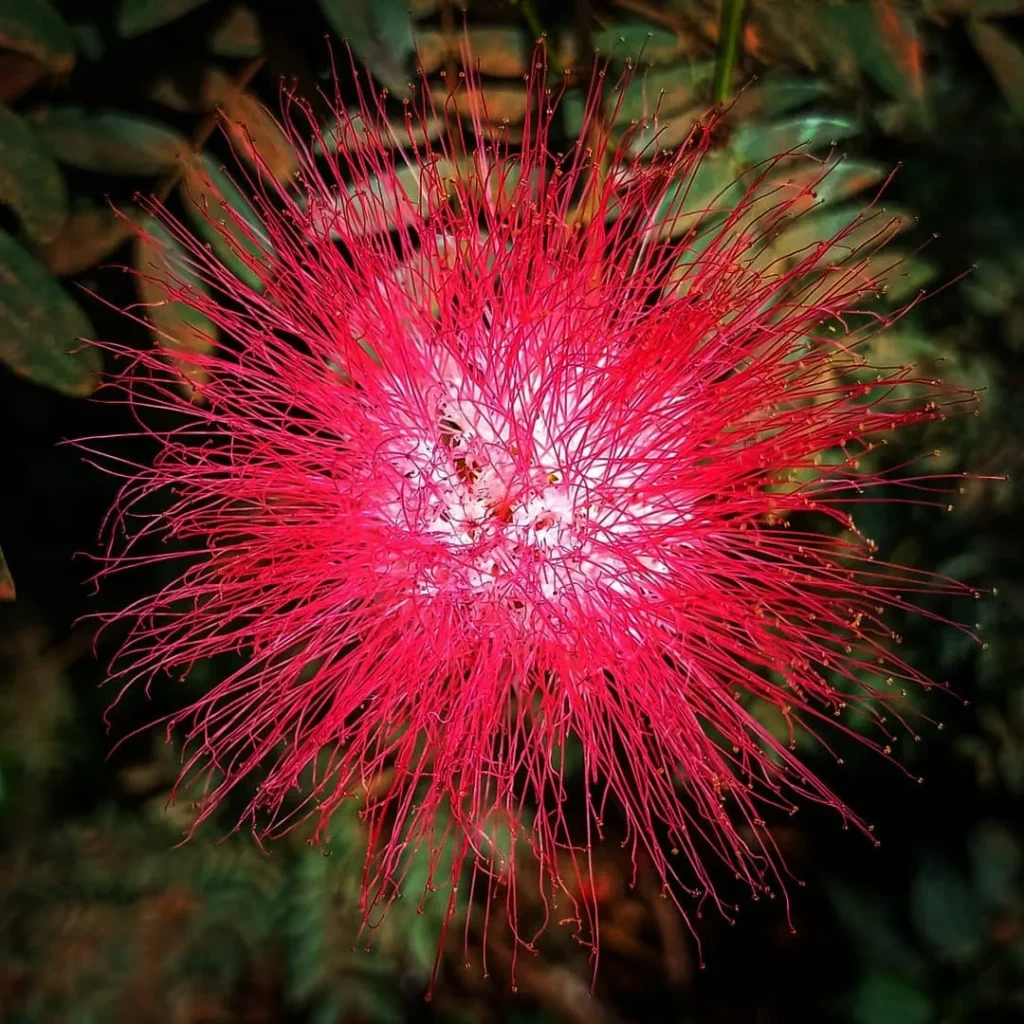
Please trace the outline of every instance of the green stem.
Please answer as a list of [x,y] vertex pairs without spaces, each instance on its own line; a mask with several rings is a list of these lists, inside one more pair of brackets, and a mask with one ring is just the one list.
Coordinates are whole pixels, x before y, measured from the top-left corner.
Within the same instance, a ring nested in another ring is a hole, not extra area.
[[530,32],[533,34],[538,41],[546,35],[543,27],[530,0],[512,0],[513,5],[519,8]]
[[718,49],[714,81],[714,102],[720,105],[725,103],[729,96],[731,80],[736,63],[740,42],[740,37],[746,0],[722,0]]

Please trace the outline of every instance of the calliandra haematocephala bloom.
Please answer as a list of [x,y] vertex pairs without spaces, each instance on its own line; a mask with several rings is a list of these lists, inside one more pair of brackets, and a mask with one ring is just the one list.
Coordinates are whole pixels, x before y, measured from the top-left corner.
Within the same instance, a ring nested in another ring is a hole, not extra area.
[[[809,208],[826,165],[789,152],[735,183],[728,204],[701,184],[713,124],[698,125],[682,147],[657,153],[656,120],[612,138],[592,89],[580,140],[554,151],[557,106],[537,57],[521,140],[489,122],[464,85],[438,110],[441,132],[431,132],[429,102],[407,104],[404,130],[388,126],[384,99],[362,86],[360,104],[326,140],[304,104],[287,96],[284,125],[302,171],[291,183],[244,172],[245,213],[209,194],[199,198],[249,284],[156,201],[148,207],[188,257],[152,273],[170,298],[219,329],[218,345],[187,341],[188,354],[107,347],[132,360],[111,386],[130,403],[159,452],[150,465],[113,464],[126,475],[101,576],[143,563],[181,565],[177,577],[112,617],[126,633],[112,674],[127,687],[184,675],[205,658],[229,665],[216,685],[166,724],[184,741],[184,769],[201,823],[230,795],[244,794],[253,830],[270,836],[313,814],[323,832],[342,801],[357,800],[368,838],[364,906],[368,922],[398,896],[411,849],[447,843],[452,854],[431,884],[504,901],[515,927],[516,874],[507,859],[534,856],[551,919],[575,920],[581,941],[593,942],[599,922],[591,888],[566,885],[567,871],[583,879],[607,817],[686,914],[687,892],[715,901],[715,857],[757,894],[780,887],[784,871],[765,819],[815,800],[860,823],[754,710],[767,704],[799,735],[839,729],[883,750],[900,722],[900,691],[932,683],[899,656],[885,611],[912,609],[923,596],[968,592],[957,582],[881,562],[850,516],[858,503],[885,500],[944,504],[955,487],[919,466],[880,470],[877,449],[894,431],[937,418],[970,399],[900,367],[871,367],[860,351],[864,340],[896,319],[876,313],[878,285],[869,258],[893,231],[882,211],[798,252],[780,254],[767,242]],[[571,742],[583,761],[571,779],[562,753]],[[153,536],[174,541],[163,553],[144,547]],[[194,394],[181,394],[183,357]],[[877,719],[863,736],[854,716]]]

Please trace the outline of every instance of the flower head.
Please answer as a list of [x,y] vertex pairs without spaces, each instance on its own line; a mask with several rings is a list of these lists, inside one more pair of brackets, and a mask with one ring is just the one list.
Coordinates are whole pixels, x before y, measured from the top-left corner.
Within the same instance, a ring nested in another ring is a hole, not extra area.
[[[203,789],[200,821],[237,788],[248,792],[247,816],[260,834],[282,830],[309,812],[325,826],[342,801],[358,799],[368,832],[366,912],[396,897],[410,846],[451,842],[450,883],[471,871],[477,892],[516,887],[495,829],[510,829],[528,843],[565,915],[595,930],[593,899],[566,912],[565,857],[581,873],[610,813],[678,900],[682,887],[713,895],[710,864],[715,855],[758,892],[771,886],[780,869],[764,815],[816,799],[857,821],[753,706],[769,707],[794,732],[816,734],[818,722],[851,732],[848,715],[874,717],[883,748],[898,689],[930,683],[895,652],[885,610],[910,608],[915,594],[958,591],[957,583],[879,562],[849,514],[882,483],[899,499],[900,471],[879,470],[876,450],[893,430],[942,416],[959,398],[899,367],[870,367],[859,346],[888,319],[869,311],[879,286],[868,260],[892,232],[884,213],[793,253],[774,242],[808,206],[829,165],[786,153],[723,190],[706,186],[710,125],[699,125],[681,149],[635,155],[657,120],[611,140],[592,92],[581,140],[553,153],[555,102],[538,68],[527,85],[531,109],[519,143],[458,92],[445,104],[442,131],[408,105],[404,130],[388,126],[383,99],[367,95],[326,139],[311,116],[285,119],[302,170],[297,184],[252,176],[245,216],[213,195],[197,197],[252,283],[244,283],[165,209],[151,207],[187,257],[159,279],[169,297],[218,327],[226,342],[189,351],[193,397],[182,397],[163,353],[140,354],[118,384],[138,407],[174,410],[178,425],[148,428],[160,444],[155,463],[131,469],[116,518],[133,536],[105,571],[133,564],[138,539],[164,534],[190,555],[174,582],[119,613],[131,623],[116,672],[128,686],[229,654],[235,665],[201,700],[169,721],[184,730],[187,776]],[[581,750],[584,808],[575,825],[566,811],[565,746]],[[159,490],[169,497],[139,528],[132,513]],[[919,476],[912,499],[932,500]]]

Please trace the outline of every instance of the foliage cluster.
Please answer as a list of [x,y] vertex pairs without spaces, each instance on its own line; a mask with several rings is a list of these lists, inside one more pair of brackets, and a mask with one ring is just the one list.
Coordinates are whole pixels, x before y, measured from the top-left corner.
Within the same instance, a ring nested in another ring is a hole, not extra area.
[[[137,739],[105,763],[100,664],[89,657],[90,629],[71,623],[89,605],[70,555],[89,545],[108,494],[53,443],[67,435],[130,429],[128,416],[84,402],[102,372],[100,354],[77,339],[132,332],[114,308],[141,302],[152,333],[136,328],[135,344],[167,347],[188,387],[188,348],[212,333],[160,293],[160,254],[135,237],[135,191],[157,192],[230,260],[221,238],[198,213],[212,185],[244,215],[248,204],[224,177],[233,146],[244,162],[257,150],[279,180],[294,174],[293,156],[271,114],[282,78],[313,100],[332,72],[324,35],[343,40],[396,97],[419,66],[441,100],[456,68],[462,10],[441,0],[259,0],[7,0],[0,15],[0,364],[0,433],[4,461],[0,537],[0,687],[0,1015],[13,1021],[467,1021],[786,1020],[800,1016],[875,1024],[1017,1020],[1024,1011],[1024,832],[1013,811],[1024,797],[1023,592],[1024,553],[1018,523],[1024,420],[1017,394],[1024,382],[1024,3],[1019,0],[595,0],[566,5],[538,0],[472,0],[465,21],[491,114],[517,125],[526,113],[521,78],[542,32],[551,63],[577,91],[591,53],[638,70],[616,109],[622,126],[657,109],[665,145],[680,140],[716,98],[733,100],[700,190],[710,200],[758,161],[798,144],[836,163],[815,213],[795,227],[811,242],[855,218],[896,159],[904,164],[888,193],[904,228],[886,275],[892,301],[973,270],[877,340],[879,359],[912,362],[984,393],[981,414],[936,428],[919,445],[941,449],[944,469],[1011,475],[1008,483],[971,481],[945,518],[907,506],[860,524],[893,559],[928,566],[999,594],[944,613],[979,624],[987,650],[958,635],[907,625],[906,656],[971,700],[966,710],[937,695],[923,710],[947,721],[947,732],[896,752],[922,788],[854,749],[847,757],[843,793],[876,816],[884,846],[876,852],[812,819],[778,826],[775,836],[808,886],[793,898],[794,938],[778,905],[741,914],[738,929],[701,921],[701,950],[691,938],[617,847],[600,865],[603,969],[592,997],[588,964],[567,936],[553,935],[507,991],[511,947],[498,927],[487,976],[464,969],[464,930],[449,935],[434,1002],[423,1003],[442,907],[411,894],[371,936],[358,936],[361,826],[355,814],[339,814],[326,857],[297,834],[266,855],[246,836],[206,833],[172,852],[192,809],[167,802],[176,764],[172,746]],[[117,718],[118,734],[150,719],[159,708],[133,698]],[[562,110],[566,138],[579,127],[580,93],[570,91]],[[725,39],[723,8],[745,8],[737,37]],[[147,272],[145,281],[118,272],[119,263]],[[203,686],[203,664],[183,688]],[[467,908],[465,933],[479,925]]]

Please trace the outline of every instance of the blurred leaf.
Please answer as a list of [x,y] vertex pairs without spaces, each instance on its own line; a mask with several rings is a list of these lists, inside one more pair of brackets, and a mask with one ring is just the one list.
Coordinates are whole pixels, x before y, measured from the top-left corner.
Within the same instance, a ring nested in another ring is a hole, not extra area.
[[706,90],[714,76],[714,61],[689,62],[669,68],[639,73],[637,77],[628,83],[622,95],[622,103],[618,104],[618,93],[612,93],[608,100],[609,109],[616,110],[616,124],[623,124],[653,116],[656,110],[660,118],[690,107],[696,102],[704,100]]
[[263,39],[259,20],[256,14],[248,7],[242,5],[232,8],[226,17],[210,34],[207,40],[208,49],[215,55],[230,58],[252,58],[260,55],[263,51]]
[[967,300],[974,309],[986,316],[995,316],[1007,313],[1015,300],[1024,278],[1015,262],[997,258],[979,260],[973,272],[963,285],[963,292]]
[[941,958],[952,961],[965,961],[976,952],[982,940],[982,921],[980,912],[964,879],[951,865],[932,856],[923,862],[912,883],[910,901],[911,919],[915,928]]
[[70,752],[66,741],[67,727],[74,715],[74,700],[69,684],[66,655],[44,630],[29,626],[21,631],[13,645],[4,647],[5,666],[11,671],[7,681],[14,685],[0,685],[0,750],[7,765],[17,771],[16,777],[21,784],[12,795],[33,799],[36,787],[53,774]]
[[438,939],[451,895],[451,876],[453,841],[449,834],[439,851],[432,851],[428,842],[421,842],[409,855],[402,884],[402,898],[388,912],[396,917],[388,922],[389,926],[397,928],[404,946],[414,965],[425,972],[432,968],[438,949]]
[[262,224],[250,205],[226,173],[207,154],[200,157],[191,154],[185,162],[180,193],[185,211],[202,237],[208,241],[217,257],[231,272],[255,289],[262,290],[262,279],[247,261],[247,256],[264,263],[269,245]]
[[969,842],[969,849],[973,887],[986,909],[1005,909],[1021,898],[1018,883],[1024,857],[1019,841],[1009,829],[994,823],[984,823],[972,833]]
[[850,159],[840,156],[824,161],[797,158],[783,162],[767,176],[757,190],[759,194],[752,207],[752,214],[757,215],[784,202],[788,204],[788,215],[792,216],[846,200],[884,181],[887,172],[884,166],[875,162]]
[[642,66],[646,64],[656,65],[667,64],[678,60],[684,53],[685,37],[664,28],[640,21],[626,21],[613,24],[593,35],[593,47],[601,56],[620,63],[631,61]]
[[920,44],[909,16],[894,6],[891,0],[861,1],[821,7],[823,41],[833,49],[835,58],[840,61],[844,53],[852,54],[859,68],[879,86],[893,96],[921,93]]
[[881,973],[871,973],[863,980],[854,992],[848,1012],[851,1019],[861,1024],[925,1024],[932,1016],[933,1011],[929,998],[916,988],[904,981]]
[[121,0],[116,22],[116,29],[119,35],[125,38],[131,38],[173,21],[204,4],[208,0]]
[[14,601],[16,596],[16,590],[14,580],[4,556],[2,548],[0,548],[0,602],[7,602]]
[[[821,211],[797,217],[790,226],[786,227],[758,258],[758,266],[766,267],[777,260],[796,261],[808,256],[819,246],[834,239],[826,254],[827,259],[834,263],[871,256],[881,247],[881,251],[876,257],[879,269],[885,268],[885,250],[884,245],[913,222],[912,216],[906,211],[892,207],[867,209],[858,204],[844,204],[825,208]],[[844,237],[836,239],[841,232]]]
[[41,385],[71,396],[89,395],[96,386],[101,360],[98,350],[78,338],[92,335],[93,329],[85,313],[15,239],[0,231],[0,360],[16,373]]
[[859,128],[856,120],[846,116],[811,113],[766,125],[759,123],[745,125],[737,130],[730,147],[732,153],[741,161],[754,165],[761,163],[793,150],[812,151],[829,147],[855,135]]
[[[337,219],[342,218],[346,234],[361,236],[409,226],[428,206],[432,197],[424,197],[424,185],[432,186],[436,179],[434,170],[415,166],[410,167],[402,166],[395,171],[395,180],[372,178],[360,183],[359,187],[349,186],[347,197],[337,196],[334,207],[316,209],[314,221],[319,230],[328,230],[333,237],[339,237],[334,227]],[[450,166],[442,162],[436,168],[436,173],[443,181],[450,172]],[[434,196],[434,201],[445,198]]]
[[529,1006],[524,1007],[512,1005],[509,1009],[508,1015],[505,1019],[505,1024],[563,1024],[562,1020],[551,1011],[540,1009],[539,1010]]
[[885,88],[887,79],[892,78],[893,88],[897,95],[909,94],[919,99],[924,95],[923,57],[921,40],[913,16],[896,0],[871,0],[871,8],[878,31],[891,62],[897,70],[897,74],[893,76],[888,62],[880,59],[872,52],[868,54],[858,53],[865,71]]
[[16,52],[0,52],[0,103],[9,103],[25,94],[46,77],[49,72],[49,68],[34,57]]
[[460,116],[464,118],[475,116],[493,124],[507,121],[512,124],[520,124],[524,121],[529,100],[522,86],[495,85],[488,82],[477,88],[460,87],[450,99],[447,85],[430,88],[431,97],[438,111],[444,111],[450,104],[454,104]]
[[731,114],[738,119],[743,119],[761,116],[774,119],[823,97],[827,89],[827,83],[818,78],[793,77],[789,78],[769,78],[749,86],[737,97]]
[[811,171],[817,177],[827,169],[827,174],[815,188],[817,198],[823,202],[831,203],[850,198],[857,194],[882,183],[887,177],[887,168],[878,162],[841,157],[830,163],[827,168],[822,167]]
[[117,250],[133,233],[132,212],[121,213],[107,206],[90,206],[73,211],[64,223],[59,234],[39,252],[40,257],[49,270],[56,276],[70,276],[94,266]]
[[419,119],[413,119],[408,127],[405,121],[396,118],[390,119],[386,130],[378,133],[378,125],[373,122],[369,131],[358,110],[349,111],[351,130],[348,119],[333,121],[322,128],[323,143],[317,142],[314,146],[314,152],[318,155],[337,152],[339,136],[343,139],[345,149],[351,153],[365,145],[368,139],[389,149],[406,149],[413,144],[420,146],[441,136],[445,128],[443,121],[435,116],[422,123]]
[[103,38],[98,27],[93,22],[77,22],[72,25],[72,30],[78,50],[88,61],[98,62],[104,54],[105,46]]
[[[518,78],[528,71],[530,56],[530,48],[522,31],[516,26],[504,27],[479,26],[467,29],[469,47],[474,67],[478,66],[481,74],[499,77]],[[431,74],[444,67],[449,57],[459,58],[465,41],[461,32],[448,36],[442,30],[431,28],[417,28],[414,35],[418,62],[424,73]]]
[[59,232],[67,214],[67,192],[62,174],[48,151],[39,140],[29,124],[0,103],[0,204],[6,204],[16,212],[27,235],[37,242],[47,243]]
[[[285,915],[288,996],[291,1000],[310,1008],[308,1019],[327,1023],[352,1019],[378,1022],[401,1021],[402,994],[394,983],[396,964],[380,950],[357,953],[353,945],[359,930],[359,902],[363,864],[360,850],[366,838],[353,800],[339,806],[331,821],[330,857],[316,849],[305,851],[298,858],[286,889],[287,911]],[[391,926],[389,914],[382,927],[385,934]],[[383,943],[377,930],[377,945]]]
[[938,266],[902,249],[887,246],[878,254],[869,259],[866,273],[885,293],[889,302],[899,304],[917,294],[938,276]]
[[325,931],[331,908],[326,895],[329,874],[325,856],[313,849],[299,859],[296,872],[288,888],[289,910],[285,917],[285,926],[290,933],[286,951],[289,961],[288,981],[290,997],[298,1002],[306,1002],[315,994],[322,983],[321,973],[325,962]]
[[744,192],[737,180],[739,168],[729,154],[722,152],[711,152],[682,180],[669,187],[655,214],[655,224],[663,238],[680,238],[692,230],[707,217],[721,213],[733,207]]
[[255,170],[266,169],[278,181],[283,183],[294,177],[299,167],[294,148],[273,116],[255,95],[239,89],[231,77],[216,69],[211,69],[204,78],[203,97],[207,107],[219,107],[223,114],[225,127],[235,148]]
[[830,885],[828,891],[842,926],[852,935],[859,955],[867,963],[877,964],[906,977],[916,977],[924,973],[926,963],[920,954],[898,931],[890,910],[869,893],[865,893],[837,881]]
[[75,63],[75,46],[71,30],[61,15],[49,0],[4,0],[0,13],[0,47],[31,55],[56,72],[65,73],[71,70]]
[[174,130],[159,123],[136,115],[110,111],[91,112],[76,106],[51,108],[37,113],[35,119],[39,133],[59,161],[89,171],[133,175],[156,175],[175,165],[179,156],[187,147],[186,140]]
[[700,268],[701,256],[716,239],[716,232],[712,228],[687,239],[685,246],[680,253],[666,279],[665,294],[682,296],[688,293]]
[[[686,110],[633,125],[630,129],[629,150],[631,154],[645,158],[651,158],[656,151],[670,151],[685,143],[695,126],[706,113],[705,107],[701,105]],[[582,108],[578,112],[582,116]]]
[[1019,117],[1024,117],[1024,49],[999,28],[985,21],[973,18],[967,26],[973,43],[999,87],[1013,112]]
[[[669,124],[674,116],[697,106],[702,114],[706,109],[705,94],[714,74],[714,62],[695,62],[650,72],[640,72],[626,84],[625,89],[608,92],[607,106],[616,126],[620,128],[632,127],[635,122],[651,119],[653,127],[656,113],[658,125]],[[575,137],[581,132],[585,108],[585,98],[577,89],[566,94],[559,106],[567,133]]]
[[[569,732],[562,741],[552,746],[550,756],[553,769],[568,779],[577,774],[582,770],[585,761],[583,745],[577,736]],[[528,818],[523,818],[528,827],[530,823]]]
[[146,306],[145,313],[152,326],[157,346],[168,353],[169,361],[182,373],[185,396],[193,395],[192,383],[204,383],[208,378],[206,371],[188,359],[189,353],[208,354],[214,350],[219,334],[217,327],[191,304],[169,298],[169,288],[182,289],[200,295],[209,294],[206,285],[189,269],[186,253],[161,225],[151,223],[146,226],[148,237],[141,235],[135,240],[133,264],[139,275],[136,279],[140,298]]
[[205,109],[203,98],[196,90],[184,90],[178,80],[172,77],[159,77],[151,82],[146,91],[147,98],[179,113],[186,113]]
[[[810,742],[805,730],[799,728],[792,715],[788,718],[775,703],[752,696],[745,704],[753,720],[760,724],[780,745],[787,746],[792,750],[805,749],[814,744]],[[772,763],[779,763],[780,757],[779,750],[764,738],[760,742],[765,755]]]
[[405,95],[411,78],[409,64],[415,49],[408,0],[316,0],[331,29],[342,39],[348,41],[354,54],[364,62],[371,73],[382,85],[401,95]]
[[980,17],[1001,17],[1009,15],[1024,13],[1024,0],[926,0],[925,6],[928,13],[947,14],[974,15]]

